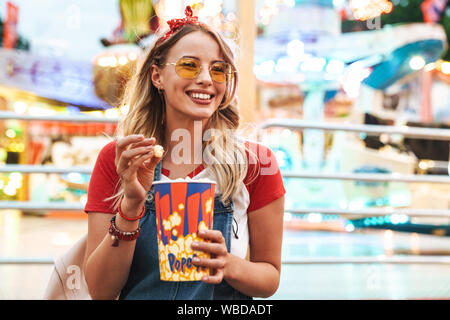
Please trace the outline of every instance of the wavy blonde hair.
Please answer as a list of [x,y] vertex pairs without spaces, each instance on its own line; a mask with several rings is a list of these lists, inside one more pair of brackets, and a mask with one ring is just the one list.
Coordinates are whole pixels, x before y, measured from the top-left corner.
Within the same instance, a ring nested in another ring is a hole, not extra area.
[[[203,25],[195,25],[187,24],[167,39],[163,41],[161,37],[156,41],[154,46],[144,55],[136,67],[134,75],[127,84],[121,104],[129,107],[128,113],[119,123],[116,136],[135,134],[142,134],[146,137],[155,137],[157,142],[167,150],[168,143],[165,139],[165,104],[163,96],[153,84],[151,80],[151,68],[153,64],[163,69],[169,51],[181,38],[190,33],[198,31],[204,32],[212,37],[218,44],[226,62],[232,66],[233,70],[237,70],[234,60],[234,54],[230,47],[220,35],[207,26]],[[237,103],[236,93],[238,82],[238,73],[234,72],[228,77],[226,91],[220,105],[207,122],[205,129],[210,129],[211,138],[202,142],[203,157],[207,163],[206,168],[210,168],[216,176],[218,185],[221,192],[221,201],[226,204],[236,192],[247,175],[248,165],[246,153],[253,154],[237,136],[240,119]],[[122,187],[117,195],[113,196],[118,199],[123,192]]]

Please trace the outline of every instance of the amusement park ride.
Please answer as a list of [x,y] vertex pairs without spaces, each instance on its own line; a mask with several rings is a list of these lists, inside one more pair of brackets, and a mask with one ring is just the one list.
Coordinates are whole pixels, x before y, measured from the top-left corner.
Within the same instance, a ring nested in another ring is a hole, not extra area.
[[[373,21],[367,21],[369,27],[379,26],[372,30],[346,33],[341,34],[341,20],[338,12],[331,1],[304,0],[296,2],[296,6],[282,10],[274,17],[263,36],[256,39],[255,76],[263,82],[298,86],[303,93],[303,121],[318,123],[325,121],[324,107],[327,101],[335,96],[341,90],[351,97],[357,97],[353,113],[364,114],[363,105],[372,105],[375,101],[364,99],[363,91],[383,91],[409,77],[440,58],[447,48],[446,35],[441,25],[429,23],[419,23],[381,26]],[[281,170],[308,173],[332,173],[339,172],[362,173],[395,173],[413,174],[418,160],[414,155],[390,150],[382,152],[364,147],[362,138],[336,131],[331,138],[333,142],[330,150],[326,152],[327,136],[323,130],[313,129],[304,129],[300,136],[288,129],[270,132],[261,138],[277,155]],[[317,212],[301,215],[302,219],[312,222],[343,221],[341,216],[321,215],[319,208],[360,209],[378,207],[408,207],[411,203],[411,191],[404,182],[373,182],[286,178],[286,207],[317,208]],[[430,225],[412,225],[408,215],[393,215],[384,217],[361,217],[343,222],[339,228],[349,231],[359,227],[384,228],[428,233],[432,233],[436,226]],[[288,213],[288,219],[298,220],[298,215]]]

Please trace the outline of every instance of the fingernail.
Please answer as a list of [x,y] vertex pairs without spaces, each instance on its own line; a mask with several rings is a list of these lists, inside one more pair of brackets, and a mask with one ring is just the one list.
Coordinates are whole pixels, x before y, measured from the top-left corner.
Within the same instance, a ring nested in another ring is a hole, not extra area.
[[202,230],[198,232],[198,235],[203,236],[201,235],[205,235],[205,232],[206,231]]
[[199,258],[195,257],[191,260],[194,262],[198,262],[201,260]]
[[193,247],[197,247],[198,245],[198,243],[196,242],[194,242],[190,245]]
[[204,281],[208,281],[208,276],[205,276],[201,279]]

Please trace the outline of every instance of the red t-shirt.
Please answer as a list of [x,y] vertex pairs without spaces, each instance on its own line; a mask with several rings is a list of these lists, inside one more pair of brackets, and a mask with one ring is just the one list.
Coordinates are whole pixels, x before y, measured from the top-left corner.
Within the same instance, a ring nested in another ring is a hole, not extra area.
[[[275,156],[270,149],[263,145],[247,141],[246,144],[256,155],[257,159],[250,157],[248,151],[247,155],[249,162],[248,172],[244,182],[250,197],[250,202],[246,212],[250,212],[261,208],[284,195],[285,191],[280,171]],[[116,171],[115,160],[115,141],[112,141],[102,148],[99,154],[94,167],[90,181],[88,191],[88,199],[85,208],[85,212],[97,212],[114,214],[113,204],[114,200],[105,201],[105,199],[112,196],[118,192],[120,187],[120,180]],[[200,172],[205,168],[201,164],[189,175],[191,178]],[[163,168],[161,173],[167,176],[171,173],[168,170]]]

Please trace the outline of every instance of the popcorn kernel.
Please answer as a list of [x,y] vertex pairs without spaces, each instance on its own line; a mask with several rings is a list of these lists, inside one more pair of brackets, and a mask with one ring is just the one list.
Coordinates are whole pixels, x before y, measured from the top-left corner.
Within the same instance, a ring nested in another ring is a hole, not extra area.
[[154,148],[154,155],[159,158],[161,158],[163,155],[164,151],[163,147],[159,145],[155,145]]

